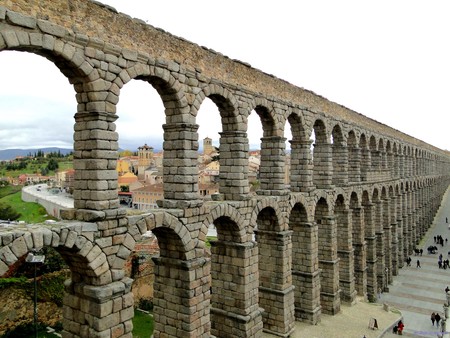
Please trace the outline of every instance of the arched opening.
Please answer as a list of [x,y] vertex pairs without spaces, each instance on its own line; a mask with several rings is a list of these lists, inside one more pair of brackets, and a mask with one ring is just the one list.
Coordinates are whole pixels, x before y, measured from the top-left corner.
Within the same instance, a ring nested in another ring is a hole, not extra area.
[[[264,135],[263,131],[262,120],[267,113],[264,108],[257,109],[259,110],[263,117],[260,116],[255,109],[251,111],[247,119],[247,133],[249,141],[249,174],[248,178],[250,187],[250,193],[255,194],[258,190],[262,189],[261,182],[265,176],[268,168],[264,167],[268,164],[262,162],[263,158],[261,152],[264,141],[263,139]],[[261,177],[262,172],[263,172],[263,176]]]
[[369,144],[371,160],[370,171],[371,174],[368,180],[372,182],[373,173],[374,173],[380,169],[381,161],[380,153],[378,147],[375,136],[372,135],[370,138]]
[[392,149],[393,157],[393,164],[392,171],[393,179],[398,179],[400,170],[399,168],[400,164],[400,156],[399,151],[400,151],[399,147],[397,143],[393,143],[393,151]]
[[306,192],[313,189],[312,174],[312,162],[311,145],[312,141],[308,137],[301,118],[298,114],[293,113],[288,116],[287,122],[288,122],[291,128],[285,128],[285,136],[287,129],[290,129],[292,135],[290,139],[288,138],[290,145],[290,161],[288,162],[290,167],[290,172],[288,177],[286,177],[285,182],[289,182],[291,192]]
[[331,144],[332,142],[332,174],[333,172],[332,181],[333,185],[339,186],[343,186],[347,185],[348,181],[348,151],[340,125],[335,125],[332,131]]
[[202,103],[197,113],[196,122],[199,126],[198,131],[199,150],[198,163],[199,172],[198,175],[198,186],[200,198],[207,200],[211,200],[212,196],[219,193],[220,154],[220,137],[222,130],[221,118],[219,109],[211,99],[207,97]]
[[153,79],[145,79],[144,81],[133,80],[124,85],[121,91],[117,108],[117,113],[119,117],[116,122],[118,137],[119,156],[117,161],[118,189],[119,200],[122,208],[128,209],[129,213],[146,212],[158,208],[157,202],[164,199],[163,158],[163,126],[165,122],[164,106],[158,93],[151,84]]
[[[0,162],[0,179],[2,186],[19,187],[28,186],[27,201],[35,201],[44,194],[52,194],[52,188],[56,188],[54,192],[65,198],[68,208],[73,208],[74,173],[73,168],[73,115],[77,105],[74,89],[57,65],[43,57],[30,52],[2,51],[0,55],[0,68],[3,80],[0,84],[0,111],[2,115],[2,123],[0,127],[1,150],[11,149],[5,157],[0,159],[9,162]],[[60,219],[60,209],[48,207],[47,214]],[[20,64],[20,67],[10,67],[14,65]],[[45,78],[45,86],[41,83]]]
[[[8,157],[0,158],[0,183],[1,196],[5,196],[0,204],[0,219],[12,221],[8,226],[12,232],[15,221],[28,224],[30,228],[38,228],[33,224],[48,221],[48,227],[52,227],[56,220],[62,218],[61,210],[74,209],[74,173],[73,169],[74,123],[73,116],[77,109],[76,93],[67,76],[74,74],[70,63],[53,55],[47,55],[36,48],[29,52],[24,46],[23,51],[4,50],[0,52],[0,69],[2,76],[0,83],[0,111],[2,118],[0,129],[0,150],[10,149]],[[35,255],[45,255],[44,264],[37,265],[38,305],[38,320],[52,326],[62,322],[62,303],[64,292],[64,280],[78,276],[73,267],[65,265],[59,253],[35,233],[35,239],[43,241],[36,249],[41,249]],[[30,242],[25,243],[23,234],[11,234],[10,241],[1,243],[4,250],[11,241],[15,243],[13,250],[7,250],[12,254],[6,261],[17,259],[17,266],[13,266],[9,277],[25,277],[26,295],[33,296],[33,265],[25,262]],[[30,322],[32,327],[33,318],[29,312],[24,315],[20,309],[30,311],[33,307],[33,302],[27,298],[25,303],[15,299],[16,293],[3,290],[2,302],[11,301],[21,305],[14,313],[15,317],[11,318],[11,328],[25,322]],[[65,203],[64,208],[47,201],[56,197]],[[5,257],[1,263],[3,273],[6,268]]]
[[378,150],[380,159],[379,168],[380,171],[385,171],[387,168],[387,153],[385,147],[384,142],[382,138],[380,138],[378,144]]
[[[0,84],[0,109],[2,113],[2,123],[0,129],[1,145],[2,149],[37,149],[51,147],[57,147],[67,149],[73,149],[73,114],[76,109],[75,91],[66,78],[55,65],[44,57],[29,52],[1,51],[0,56],[0,68],[3,80]],[[20,64],[20,67],[11,67],[10,64]],[[42,85],[42,79],[45,79],[45,85]],[[24,157],[28,154],[20,154]]]
[[367,140],[365,134],[362,134],[360,138],[359,148],[361,149],[361,181],[364,182],[368,180],[368,177],[371,166],[371,153],[369,150]]
[[390,141],[389,139],[386,143],[386,155],[387,157],[386,168],[390,178],[393,179],[394,175],[393,173],[394,171],[394,156],[392,146]]
[[[286,156],[285,145],[286,141],[277,128],[278,127],[272,115],[273,113],[268,107],[261,105],[257,105],[248,118],[249,125],[248,126],[249,134],[256,132],[253,130],[262,130],[262,136],[261,138],[260,153],[259,184],[260,184],[258,192],[260,194],[276,194],[285,189],[285,166]],[[257,129],[258,127],[256,122],[251,126],[252,116],[259,116],[259,124],[262,128]]]
[[[217,128],[217,124],[213,123],[215,131],[219,131],[220,137],[219,141],[218,154],[215,158],[220,160],[213,165],[219,169],[219,193],[221,198],[225,200],[240,200],[249,194],[248,175],[248,139],[246,133],[239,124],[237,114],[231,98],[228,98],[220,94],[212,94],[206,95],[216,106],[220,114],[217,118],[222,129]],[[204,127],[209,125],[212,114],[211,111],[215,110],[212,105],[208,103],[203,114],[202,123]],[[202,105],[207,101],[203,100]]]
[[313,172],[313,182],[316,188],[327,188],[331,186],[332,180],[333,171],[332,164],[332,153],[329,140],[324,122],[320,120],[316,120],[314,124],[313,131],[313,135],[310,137],[314,140],[313,157],[313,163],[314,167]]
[[355,131],[351,130],[348,134],[347,140],[348,156],[348,179],[349,183],[356,183],[360,182],[361,178],[361,150],[357,142]]

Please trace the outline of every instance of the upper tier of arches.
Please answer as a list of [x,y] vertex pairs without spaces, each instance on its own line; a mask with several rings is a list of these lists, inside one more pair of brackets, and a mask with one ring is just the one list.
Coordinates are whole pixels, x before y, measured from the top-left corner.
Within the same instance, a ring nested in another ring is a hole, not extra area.
[[[26,16],[2,7],[0,13],[0,51],[24,51],[42,56],[53,62],[73,86],[77,107],[74,140],[76,175],[75,209],[96,211],[83,218],[89,219],[105,217],[104,209],[118,209],[117,189],[112,182],[117,178],[113,168],[117,155],[119,134],[115,131],[116,109],[122,88],[134,79],[145,81],[156,89],[165,108],[164,141],[164,201],[160,204],[167,208],[199,203],[197,153],[199,144],[197,114],[206,97],[211,99],[219,110],[222,128],[220,135],[220,194],[222,200],[246,200],[249,196],[248,173],[248,117],[253,110],[259,116],[263,133],[261,140],[260,195],[278,195],[293,192],[308,192],[318,188],[333,188],[365,183],[375,183],[422,176],[434,177],[446,174],[449,161],[448,153],[363,116],[311,93],[271,77],[277,84],[269,95],[266,84],[261,92],[254,89],[255,83],[263,85],[268,75],[237,62],[233,66],[251,73],[253,81],[251,85],[244,76],[238,84],[236,77],[219,76],[209,77],[211,65],[200,63],[197,68],[179,61],[186,51],[180,50],[177,58],[167,59],[146,52],[146,47],[131,49],[129,40],[123,46],[98,38],[88,25],[75,31],[54,18],[57,23],[38,17],[55,17],[51,9],[42,9],[42,16]],[[285,130],[289,128],[292,135],[291,144],[289,186],[285,185],[284,174],[286,146]],[[180,40],[162,31],[151,40],[157,45],[168,39],[174,43]],[[212,63],[230,67],[227,57],[216,57]],[[301,93],[290,101],[285,98],[287,89]],[[109,9],[89,3],[98,12],[110,15]],[[98,181],[107,181],[110,187],[106,194]],[[92,166],[93,160],[104,162],[102,167]],[[154,33],[154,29],[150,26],[145,28],[145,34]],[[23,12],[18,2],[10,6]],[[131,20],[130,27],[142,25]],[[105,177],[100,178],[97,170],[102,170]],[[198,50],[198,46],[190,45],[191,50]],[[201,48],[202,53],[214,54]],[[79,183],[87,179],[91,184]]]

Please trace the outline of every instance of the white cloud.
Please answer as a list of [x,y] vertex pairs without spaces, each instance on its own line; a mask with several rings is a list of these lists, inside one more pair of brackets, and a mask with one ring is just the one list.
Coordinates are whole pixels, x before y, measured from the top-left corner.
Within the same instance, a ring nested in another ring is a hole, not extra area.
[[2,122],[0,126],[0,149],[15,148],[32,148],[49,146],[72,147],[73,139],[73,116],[76,111],[76,102],[74,92],[68,81],[51,62],[41,57],[29,53],[9,52],[0,52],[0,71],[4,80],[0,81],[0,113],[2,117]]

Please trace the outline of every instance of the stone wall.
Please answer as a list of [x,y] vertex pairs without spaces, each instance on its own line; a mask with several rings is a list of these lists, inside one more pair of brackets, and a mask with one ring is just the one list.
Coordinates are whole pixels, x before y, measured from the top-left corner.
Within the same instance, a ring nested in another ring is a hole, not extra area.
[[58,196],[42,196],[39,192],[35,191],[36,187],[34,186],[23,187],[21,194],[22,201],[28,202],[32,202],[37,203],[44,207],[48,214],[56,218],[61,219],[61,210],[73,209],[73,205],[67,205],[67,203],[62,203]]

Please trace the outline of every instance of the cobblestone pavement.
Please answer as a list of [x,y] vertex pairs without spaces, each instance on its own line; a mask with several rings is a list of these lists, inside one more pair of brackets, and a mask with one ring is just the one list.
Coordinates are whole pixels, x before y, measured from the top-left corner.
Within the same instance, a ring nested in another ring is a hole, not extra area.
[[[377,338],[383,335],[384,332],[388,330],[401,318],[401,314],[394,309],[384,310],[382,304],[374,303],[369,303],[359,299],[353,306],[342,304],[340,313],[334,316],[326,315],[322,315],[320,324],[312,325],[300,322],[296,322],[296,327],[295,332],[289,337],[296,338]],[[373,318],[377,319],[378,329],[373,330],[369,328],[369,321]],[[263,337],[273,337],[275,336],[265,334]]]

